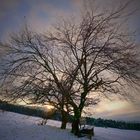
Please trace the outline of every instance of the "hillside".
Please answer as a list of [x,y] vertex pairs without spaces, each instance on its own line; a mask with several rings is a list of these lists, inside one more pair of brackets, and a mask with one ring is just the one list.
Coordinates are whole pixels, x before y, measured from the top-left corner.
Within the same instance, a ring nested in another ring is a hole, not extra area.
[[[60,122],[58,121],[48,120],[46,125],[42,126],[37,124],[43,119],[37,117],[33,117],[19,114],[8,112],[2,112],[1,110],[0,115],[0,140],[84,140],[88,139],[86,137],[80,138],[75,137],[73,134],[71,134],[69,129],[65,130],[62,130],[58,128],[60,126]],[[95,140],[139,140],[140,136],[140,132],[139,131],[129,130],[122,130],[118,129],[108,128],[95,127],[95,137],[92,139]],[[67,128],[70,128],[70,124],[69,124]]]

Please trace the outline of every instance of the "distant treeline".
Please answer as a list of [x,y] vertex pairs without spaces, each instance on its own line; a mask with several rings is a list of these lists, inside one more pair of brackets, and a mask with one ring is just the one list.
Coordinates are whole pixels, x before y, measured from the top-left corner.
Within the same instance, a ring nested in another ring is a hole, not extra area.
[[[34,107],[19,105],[11,104],[0,100],[0,109],[13,112],[23,114],[32,116],[36,116],[48,119],[61,120],[61,114],[58,112],[57,111],[53,112],[47,112],[47,111],[42,108],[44,107]],[[109,120],[98,118],[98,119],[87,117],[83,118],[86,120],[86,124],[91,125],[93,125],[99,127],[104,127],[108,128],[107,127],[123,129],[136,130],[140,130],[140,123],[132,122],[117,121],[113,120]],[[69,117],[69,122],[72,122],[73,117],[71,114]]]
[[[83,117],[85,120],[87,125],[93,125],[99,127],[104,127],[108,128],[106,127],[116,128],[123,129],[136,130],[140,130],[140,123],[132,122],[117,121],[113,120],[109,120],[98,118],[97,119],[89,117]],[[61,120],[61,117],[60,113],[56,112],[52,117],[52,119],[57,120],[61,121],[59,120]],[[72,122],[73,117],[71,114],[69,117],[69,122]]]
[[101,127],[107,127],[105,128],[109,127],[123,129],[136,130],[140,130],[140,123],[132,122],[117,121],[113,120],[109,120],[98,118],[98,119],[87,117],[86,116],[86,120],[87,124],[96,126]]
[[0,100],[0,109],[3,110],[17,113],[26,115],[40,117],[46,119],[52,118],[51,117],[53,112],[48,112],[44,109],[42,108],[44,107],[32,106],[28,106],[13,104],[3,101]]

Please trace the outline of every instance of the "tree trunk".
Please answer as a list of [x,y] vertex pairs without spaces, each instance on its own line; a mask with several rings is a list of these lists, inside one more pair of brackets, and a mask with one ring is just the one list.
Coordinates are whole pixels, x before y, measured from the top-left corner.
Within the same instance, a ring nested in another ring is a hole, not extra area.
[[66,127],[68,120],[68,113],[66,111],[63,111],[61,112],[62,118],[61,122],[62,121],[61,125],[61,129],[66,129]]
[[66,129],[67,122],[66,121],[62,121],[61,125],[61,129]]
[[74,118],[72,124],[72,128],[71,132],[78,136],[80,136],[79,130],[79,126],[81,114],[81,111],[80,113],[77,109],[75,112],[74,110]]
[[71,132],[78,136],[79,136],[79,119],[77,119],[73,121],[72,124],[72,128]]

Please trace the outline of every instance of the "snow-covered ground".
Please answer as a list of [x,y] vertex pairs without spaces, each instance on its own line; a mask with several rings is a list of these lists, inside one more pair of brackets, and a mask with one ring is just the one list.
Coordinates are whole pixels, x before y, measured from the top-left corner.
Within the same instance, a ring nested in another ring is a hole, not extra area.
[[[60,127],[60,122],[56,121],[50,120],[47,121],[47,125],[38,125],[41,121],[42,120],[41,118],[33,117],[28,116],[14,113],[8,112],[4,112],[4,113],[0,111],[0,140],[87,140],[87,138],[86,137],[80,138],[75,137],[73,134],[71,134],[69,129],[65,130],[62,130],[57,127]],[[105,128],[95,127],[95,135],[93,138],[93,140],[140,140],[140,131],[127,130],[123,130],[110,128]],[[70,126],[71,125],[67,126],[70,127]]]

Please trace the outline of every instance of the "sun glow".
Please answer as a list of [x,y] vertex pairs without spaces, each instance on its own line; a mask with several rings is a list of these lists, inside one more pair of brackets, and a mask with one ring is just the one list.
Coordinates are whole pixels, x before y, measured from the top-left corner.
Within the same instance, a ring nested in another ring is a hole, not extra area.
[[46,105],[46,107],[49,111],[54,109],[55,108],[51,105]]

